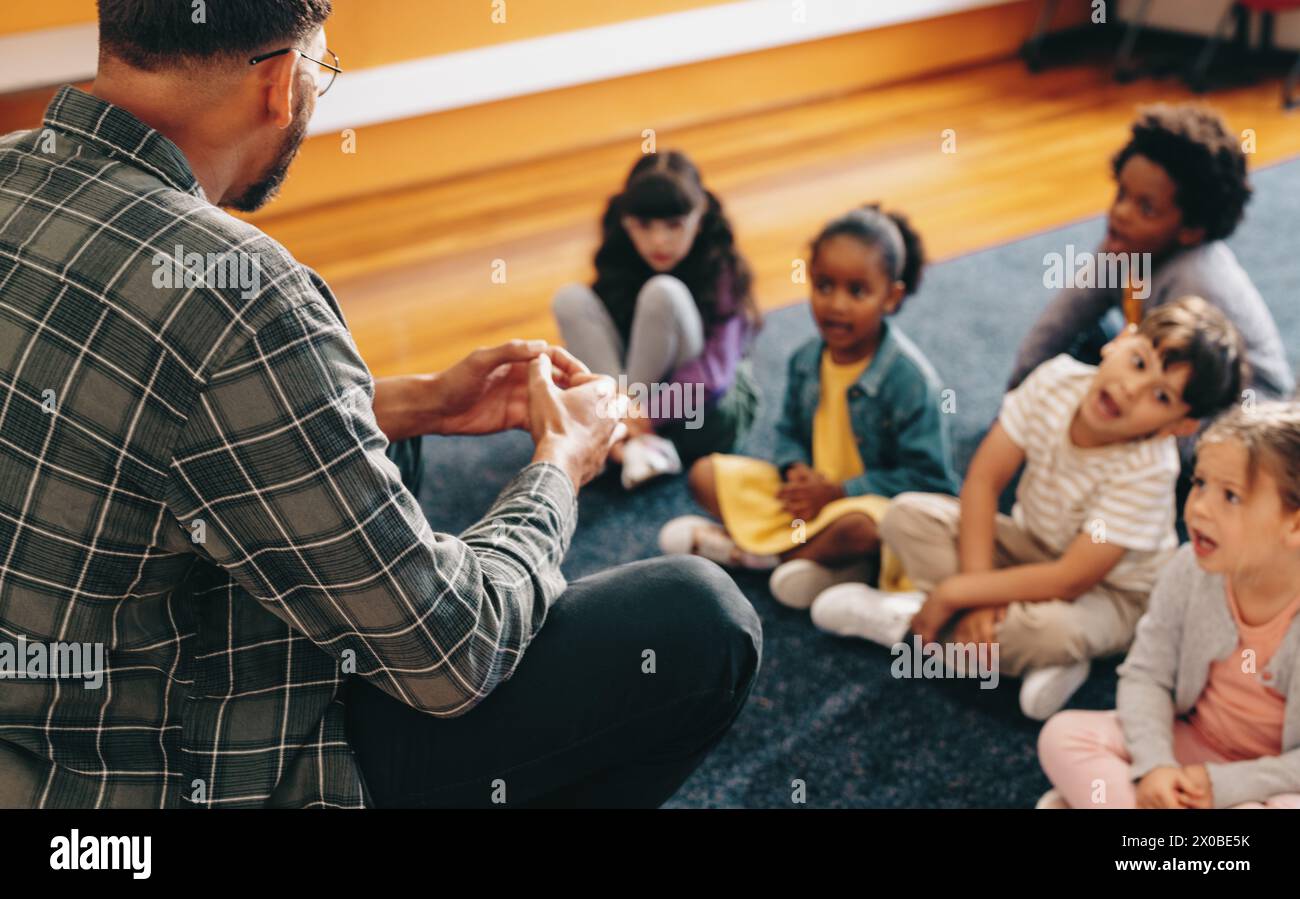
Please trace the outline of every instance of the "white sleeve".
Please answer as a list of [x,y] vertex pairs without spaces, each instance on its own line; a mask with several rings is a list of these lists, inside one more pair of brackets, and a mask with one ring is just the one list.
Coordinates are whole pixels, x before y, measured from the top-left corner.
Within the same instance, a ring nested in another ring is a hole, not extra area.
[[1043,394],[1052,390],[1059,377],[1059,356],[1040,365],[1029,374],[1019,386],[1005,394],[997,421],[1013,442],[1022,449],[1026,448],[1029,423],[1037,414],[1041,414]]

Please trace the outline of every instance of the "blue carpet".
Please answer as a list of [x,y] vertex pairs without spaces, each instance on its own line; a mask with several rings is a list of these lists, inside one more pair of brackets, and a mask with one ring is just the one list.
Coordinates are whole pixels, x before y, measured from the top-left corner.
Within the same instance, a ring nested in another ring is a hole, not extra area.
[[[810,807],[1029,807],[1047,787],[1034,752],[1039,725],[1019,716],[1016,680],[982,692],[974,681],[895,680],[888,672],[892,659],[887,649],[819,633],[804,614],[779,606],[766,590],[765,577],[741,573],[736,580],[761,616],[764,632],[763,665],[749,703],[727,736],[672,800],[669,807],[785,807],[791,804],[792,780],[803,780]],[[1042,285],[1044,255],[1072,243],[1081,250],[1097,245],[1104,227],[1099,217],[930,267],[921,292],[910,299],[895,320],[931,359],[945,383],[956,391],[955,439],[961,472],[997,410],[1017,345],[1051,294]],[[570,579],[657,553],[655,539],[660,524],[676,515],[699,512],[680,478],[660,482],[627,496],[608,478],[590,485],[581,495],[579,527],[564,569]],[[1255,173],[1257,192],[1246,222],[1230,243],[1272,307],[1288,348],[1300,344],[1300,273],[1287,246],[1300,228],[1300,209],[1285,198],[1300,196],[1300,160]],[[530,459],[531,443],[525,434],[513,433],[483,438],[427,438],[423,506],[436,529],[458,533],[482,515],[508,479]],[[769,314],[753,357],[767,407],[746,448],[760,457],[770,448],[788,354],[815,331],[805,303]],[[1113,708],[1116,659],[1099,664],[1071,707]]]

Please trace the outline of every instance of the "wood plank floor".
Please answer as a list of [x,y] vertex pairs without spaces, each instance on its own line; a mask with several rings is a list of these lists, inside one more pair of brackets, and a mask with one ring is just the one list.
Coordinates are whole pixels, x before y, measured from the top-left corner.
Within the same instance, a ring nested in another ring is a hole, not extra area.
[[[822,221],[860,202],[879,199],[912,215],[936,260],[951,257],[1102,212],[1110,199],[1109,157],[1124,140],[1136,107],[1148,102],[1195,99],[1179,82],[1145,80],[1118,86],[1101,67],[1078,65],[1029,76],[1019,62],[1009,61],[658,135],[659,148],[679,147],[692,155],[729,210],[741,245],[756,271],[756,293],[764,309],[798,300],[802,288],[791,283],[791,268]],[[515,337],[558,337],[549,313],[550,296],[563,282],[589,278],[599,213],[640,151],[639,134],[628,141],[368,199],[362,203],[269,219],[262,226],[328,279],[339,296],[363,355],[376,375],[440,369],[477,346]],[[1300,115],[1283,112],[1276,80],[1210,95],[1235,131],[1255,130],[1254,168],[1300,154]],[[956,133],[956,153],[941,151],[945,128]],[[493,283],[494,260],[505,261],[506,283]],[[430,147],[429,153],[456,153],[456,146]]]

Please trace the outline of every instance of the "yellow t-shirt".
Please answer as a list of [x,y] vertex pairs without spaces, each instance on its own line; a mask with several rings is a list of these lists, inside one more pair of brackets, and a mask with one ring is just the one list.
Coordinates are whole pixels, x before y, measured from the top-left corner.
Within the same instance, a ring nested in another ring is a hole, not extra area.
[[829,350],[823,352],[820,368],[820,400],[814,416],[812,447],[813,468],[834,483],[843,483],[864,473],[860,454],[850,420],[847,392],[869,366],[872,357],[846,364],[835,363]]

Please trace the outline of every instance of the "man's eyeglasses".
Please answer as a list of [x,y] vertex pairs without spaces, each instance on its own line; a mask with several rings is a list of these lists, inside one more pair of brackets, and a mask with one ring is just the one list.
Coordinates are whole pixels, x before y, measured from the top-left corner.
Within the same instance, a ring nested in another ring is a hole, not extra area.
[[317,74],[318,86],[318,97],[324,95],[332,85],[336,77],[341,71],[337,54],[327,48],[326,52],[332,60],[333,64],[309,57],[300,50],[290,47],[257,56],[250,59],[250,65],[255,65],[267,60],[287,53],[298,52],[303,58],[315,63],[320,67]]

